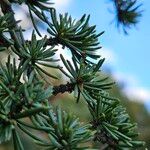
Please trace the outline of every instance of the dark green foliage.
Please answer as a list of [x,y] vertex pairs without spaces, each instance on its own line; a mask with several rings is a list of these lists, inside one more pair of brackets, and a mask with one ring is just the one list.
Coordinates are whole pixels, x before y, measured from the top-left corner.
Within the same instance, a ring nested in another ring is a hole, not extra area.
[[62,61],[67,70],[68,70],[69,74],[65,72],[65,71],[61,69],[61,70],[66,76],[70,78],[70,82],[73,83],[74,83],[75,88],[74,90],[74,94],[77,99],[77,103],[80,97],[80,93],[82,93],[83,97],[87,100],[87,102],[91,101],[92,97],[91,98],[90,93],[93,89],[96,92],[102,91],[103,90],[110,89],[113,83],[109,81],[108,77],[100,77],[99,70],[102,65],[104,61],[104,59],[100,59],[98,63],[96,64],[86,64],[83,58],[78,64],[73,56],[72,61],[74,65],[73,66],[69,60],[65,60],[63,56],[61,54],[60,56]]
[[[39,66],[43,66],[55,68],[59,68],[59,66],[54,65],[54,61],[55,62],[59,60],[53,59],[53,55],[54,56],[57,50],[53,47],[47,48],[45,45],[47,39],[46,36],[41,40],[37,41],[36,36],[33,31],[32,37],[30,42],[27,41],[27,42],[23,39],[23,35],[21,38],[23,40],[19,41],[20,40],[16,37],[18,36],[14,33],[15,37],[15,43],[17,44],[17,48],[16,49],[13,45],[12,47],[12,51],[18,55],[20,59],[20,65],[25,68],[27,69],[27,75],[30,71],[35,70],[41,75],[43,73],[53,78],[58,78],[54,76],[47,72]],[[21,43],[23,44],[20,44]]]
[[[15,61],[12,65],[9,58],[7,65],[6,63],[6,67],[1,66],[1,72],[0,77],[1,81],[0,86],[0,99],[1,97],[0,106],[1,110],[0,111],[1,133],[1,139],[0,143],[5,141],[10,140],[10,138],[13,131],[13,136],[15,136],[19,141],[19,138],[15,130],[15,125],[18,120],[25,117],[29,117],[39,113],[44,112],[48,110],[48,106],[43,106],[47,99],[52,93],[52,89],[50,87],[46,90],[43,89],[43,83],[38,81],[37,81],[32,72],[27,82],[25,79],[25,83],[21,83],[20,80],[21,80],[21,76],[23,72],[22,68],[16,68]],[[16,143],[17,145],[20,143]]]
[[12,25],[11,18],[12,14],[10,13],[11,14],[6,14],[3,16],[0,15],[0,38],[1,36],[0,41],[0,51],[6,50],[6,47],[8,47],[8,45],[12,44],[12,41],[6,37],[4,33],[8,32],[10,27],[11,29],[14,25],[13,23]]
[[98,38],[103,32],[99,34],[96,34],[96,29],[95,31],[96,26],[90,26],[89,23],[90,16],[83,15],[78,21],[72,19],[70,15],[69,17],[67,12],[65,15],[60,14],[59,16],[59,20],[58,21],[55,9],[51,9],[50,13],[51,15],[52,22],[51,24],[43,13],[45,20],[45,21],[49,26],[49,28],[47,30],[50,34],[51,35],[55,37],[59,44],[60,43],[63,47],[67,46],[79,61],[82,56],[86,55],[94,59],[99,58],[99,55],[96,54],[96,50],[97,50],[101,48],[99,45]]
[[[15,61],[14,61],[12,65],[10,62],[10,56],[6,65],[7,66],[2,66],[1,64],[0,75],[0,81],[1,79],[0,86],[0,92],[1,104],[4,108],[4,110],[7,114],[11,111],[12,107],[11,105],[14,105],[11,103],[16,102],[16,103],[19,102],[20,104],[20,93],[17,92],[20,90],[19,87],[22,87],[22,83],[20,81],[21,76],[22,72],[22,69],[18,70],[16,66]],[[17,87],[19,88],[16,88]]]
[[[2,124],[1,122],[0,128],[1,136],[0,135],[0,140],[1,142],[0,143],[8,141],[11,139],[12,133],[11,133],[14,127],[14,126],[8,123],[7,125],[7,121],[4,126],[3,124],[5,123]],[[1,121],[2,123],[2,120]]]
[[90,105],[89,108],[93,118],[93,121],[91,122],[93,125],[93,127],[94,131],[96,127],[97,131],[95,134],[95,141],[100,141],[103,143],[108,143],[108,144],[111,148],[118,149],[122,149],[125,147],[139,147],[144,145],[144,142],[138,141],[137,141],[134,139],[137,135],[136,131],[135,133],[136,124],[132,123],[131,124],[130,118],[125,109],[121,105],[120,107],[119,101],[113,100],[109,100],[108,94],[105,93],[103,97],[102,96],[97,97],[97,100]]
[[34,17],[33,13],[38,16],[40,17],[41,15],[41,10],[48,10],[52,7],[50,7],[53,3],[48,0],[6,0],[9,6],[10,5],[12,4],[10,3],[16,3],[21,4],[19,5],[26,4],[28,7],[29,13],[34,27],[38,34],[38,35],[42,36],[41,35],[37,27],[36,22],[34,18]]
[[117,26],[120,26],[121,25],[125,33],[127,34],[127,28],[131,28],[131,26],[136,25],[139,21],[140,16],[141,18],[141,11],[139,11],[139,9],[141,6],[141,4],[137,5],[137,0],[111,0],[115,3],[114,4],[116,10],[116,14]]
[[10,18],[12,14],[7,14],[3,16],[0,16],[0,34],[2,34],[5,30],[5,32],[9,30],[7,29],[11,27],[11,25]]
[[[119,100],[109,95],[108,91],[114,83],[105,75],[100,70],[104,60],[97,54],[97,50],[100,49],[98,38],[103,32],[99,34],[96,33],[96,26],[89,26],[89,20],[90,16],[83,15],[78,21],[73,20],[67,13],[65,15],[59,14],[59,20],[55,9],[48,7],[52,5],[45,6],[49,0],[39,0],[35,1],[27,0],[1,0],[0,5],[4,14],[0,18],[0,50],[10,50],[16,57],[9,56],[7,62],[3,65],[0,66],[0,143],[10,140],[12,137],[15,150],[22,150],[24,149],[18,130],[22,131],[30,137],[37,144],[47,149],[64,150],[84,150],[91,147],[83,145],[85,144],[97,141],[101,144],[106,144],[107,148],[115,149],[134,148],[140,147],[145,144],[137,139],[136,124],[132,123],[129,116],[119,101]],[[80,123],[76,117],[67,112],[62,111],[60,107],[57,107],[55,112],[50,98],[58,94],[62,94],[65,92],[71,93],[73,91],[78,103],[81,96],[85,99],[85,104],[89,109],[91,116],[91,122],[86,124]],[[39,35],[41,35],[34,21],[33,12],[48,26],[47,30],[50,37],[44,36],[38,40],[33,30],[31,40],[24,40],[24,32],[22,28],[18,26],[13,16],[14,12],[11,8],[12,3],[25,4],[28,6],[31,19],[35,29]],[[57,77],[43,68],[56,69],[67,76],[67,84],[51,85],[46,85],[43,79],[43,75],[47,75],[54,79],[58,79]],[[60,58],[55,60],[55,55],[56,51],[55,46],[61,44],[63,48],[67,48],[71,51],[72,59],[71,61],[65,59],[61,53]],[[45,136],[37,136],[39,131],[47,135]],[[95,60],[100,58],[97,63],[92,63],[91,58]],[[48,14],[50,18],[46,17],[44,10]],[[63,65],[59,65],[60,59],[63,63]],[[130,10],[132,6],[131,6],[126,10]]]
[[[52,112],[54,111],[52,110],[48,112],[48,116],[46,115],[41,115],[40,118],[41,122],[40,124],[42,125],[37,125],[37,128],[39,128],[43,126],[43,128],[48,129],[50,129],[46,132],[48,133],[49,141],[45,141],[37,140],[36,141],[37,144],[45,147],[48,149],[64,149],[68,150],[73,149],[86,149],[86,147],[80,146],[79,145],[88,141],[92,138],[91,136],[91,132],[89,129],[90,125],[82,125],[79,123],[79,119],[61,110],[59,106],[56,110],[56,113]],[[26,126],[28,125],[23,124]]]

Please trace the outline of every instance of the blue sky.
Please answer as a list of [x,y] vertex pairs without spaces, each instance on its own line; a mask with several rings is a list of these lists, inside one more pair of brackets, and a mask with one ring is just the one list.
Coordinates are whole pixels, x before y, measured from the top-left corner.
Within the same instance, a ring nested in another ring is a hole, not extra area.
[[57,3],[55,5],[59,12],[69,12],[73,18],[80,18],[84,13],[92,15],[90,21],[92,25],[97,25],[97,32],[105,31],[105,33],[100,39],[101,44],[104,48],[98,52],[103,56],[106,57],[106,66],[111,67],[114,77],[118,80],[122,82],[123,80],[126,84],[124,91],[127,95],[131,97],[135,97],[141,99],[146,105],[150,110],[150,78],[149,80],[150,74],[150,50],[149,46],[150,40],[150,1],[148,0],[138,1],[143,3],[142,7],[143,11],[143,15],[140,20],[140,23],[136,27],[129,30],[129,35],[124,35],[121,31],[119,32],[115,25],[115,22],[111,23],[115,16],[113,13],[114,11],[112,3],[108,0],[94,0],[96,1],[90,0],[53,0]]

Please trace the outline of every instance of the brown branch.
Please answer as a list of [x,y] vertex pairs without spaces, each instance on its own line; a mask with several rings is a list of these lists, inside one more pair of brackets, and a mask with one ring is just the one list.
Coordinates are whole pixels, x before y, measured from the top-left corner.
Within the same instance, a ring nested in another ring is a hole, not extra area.
[[53,89],[53,95],[56,95],[60,93],[63,93],[67,92],[72,93],[73,92],[75,87],[75,83],[69,83],[69,82],[66,84],[62,84],[58,86],[54,86]]
[[[61,43],[58,38],[54,37],[49,37],[51,38],[47,38],[47,39],[44,46],[46,47],[47,46],[54,46],[60,44],[61,44]],[[25,42],[30,44],[32,42],[30,40],[26,40]],[[42,40],[37,40],[40,41]]]
[[52,46],[56,45],[61,44],[61,43],[58,38],[54,37],[55,38],[51,37],[48,39],[47,40],[45,44],[45,46],[51,45]]
[[98,141],[104,144],[109,144],[107,145],[111,146],[111,150],[115,150],[117,145],[118,145],[118,141],[115,140],[108,135],[106,135],[108,134],[104,132],[106,131],[99,131],[98,133],[98,130],[95,134],[94,141]]
[[[111,138],[109,134],[106,134],[108,133],[104,131],[106,130],[100,130],[95,133],[93,141],[98,141],[104,144],[109,144],[107,145],[111,146],[111,150],[115,150],[117,145],[118,145],[118,141],[112,138],[112,136]],[[89,123],[92,125],[91,129],[95,129],[94,130],[98,128],[100,125],[101,127],[101,122],[98,120],[94,120]]]

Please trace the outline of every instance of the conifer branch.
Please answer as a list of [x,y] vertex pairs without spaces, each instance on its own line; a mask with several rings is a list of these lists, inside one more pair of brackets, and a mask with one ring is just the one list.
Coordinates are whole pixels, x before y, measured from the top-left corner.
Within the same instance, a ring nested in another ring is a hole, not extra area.
[[[102,58],[97,52],[101,47],[98,39],[104,32],[97,34],[96,31],[96,26],[91,26],[89,22],[90,16],[83,15],[79,20],[74,20],[67,13],[63,15],[60,13],[58,17],[56,10],[50,6],[53,4],[47,0],[39,0],[35,1],[29,0],[1,0],[0,4],[3,14],[0,18],[0,51],[6,50],[8,47],[11,52],[16,54],[18,58],[12,58],[10,54],[5,64],[6,65],[0,64],[0,143],[2,142],[9,141],[12,137],[15,150],[23,150],[24,148],[22,142],[18,133],[18,129],[29,136],[38,145],[45,147],[46,149],[69,150],[78,149],[87,150],[91,147],[85,146],[87,142],[95,141],[104,145],[103,149],[105,148],[118,149],[143,147],[144,142],[137,140],[136,124],[131,122],[131,120],[125,109],[117,98],[112,97],[109,93],[109,91],[115,83],[100,71],[105,59]],[[85,101],[91,115],[91,121],[84,125],[80,123],[79,119],[67,112],[62,111],[61,107],[52,108],[54,107],[49,99],[54,95],[66,93],[64,92],[74,93],[74,97],[78,103],[81,98]],[[34,28],[39,35],[42,36],[34,20],[33,13],[34,13],[41,19],[43,23],[47,24],[47,31],[50,38],[45,36],[38,40],[34,30],[32,33],[31,40],[25,40],[23,31],[21,27],[18,27],[17,22],[14,17],[14,13],[12,9],[12,3],[23,4],[27,5]],[[52,73],[46,68],[52,68],[64,74],[69,79],[67,83],[56,86],[52,84],[45,85],[45,80],[58,79],[60,79]],[[60,59],[55,59],[56,50],[55,46],[59,44],[70,49],[72,59],[68,60],[60,53]],[[137,8],[131,9],[135,2],[135,0],[129,4],[125,10],[132,14],[136,13]],[[47,134],[48,138],[42,137],[37,137],[36,130]],[[123,22],[126,20],[121,20],[123,24],[128,25],[135,22],[130,18],[129,22]],[[99,59],[97,63],[93,63],[89,58],[93,60]],[[45,15],[45,11],[49,14],[50,19]],[[24,121],[23,118],[28,118],[29,122]],[[33,134],[30,129],[35,130]],[[5,35],[6,31],[10,36]],[[61,61],[64,65],[59,65]],[[118,7],[119,2],[116,6]]]

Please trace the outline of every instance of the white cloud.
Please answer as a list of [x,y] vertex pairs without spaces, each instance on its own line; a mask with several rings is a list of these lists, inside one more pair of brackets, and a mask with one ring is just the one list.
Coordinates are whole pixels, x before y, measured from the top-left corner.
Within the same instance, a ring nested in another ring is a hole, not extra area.
[[141,102],[145,102],[143,103],[148,102],[150,102],[150,89],[147,89],[143,87],[128,87],[123,90],[126,95],[130,98],[132,98],[134,100],[135,99]]
[[105,63],[111,65],[113,65],[117,63],[118,59],[117,55],[114,53],[114,51],[108,48],[102,47],[104,48],[101,48],[98,52],[104,59],[105,57]]
[[65,8],[70,4],[71,0],[53,0],[55,4],[54,7],[57,9],[61,9],[61,10]]
[[139,79],[135,76],[137,75],[128,74],[124,73],[120,73],[116,72],[113,75],[113,76],[118,82],[122,82],[125,83],[125,87],[123,87],[123,93],[133,100],[137,100],[137,101],[145,103],[146,102],[150,102],[150,89],[148,88],[142,87],[139,82]]
[[17,13],[15,13],[15,16],[16,20],[21,20],[21,22],[19,23],[23,29],[27,29],[31,27],[32,25],[31,21],[28,17],[26,13],[27,11],[28,13],[28,10],[26,6],[27,5],[21,5],[23,6],[19,6],[15,7],[17,8]]
[[135,87],[136,86],[137,88],[139,79],[135,76],[131,74],[127,73],[119,72],[114,72],[113,74],[113,78],[118,81],[121,82],[125,83],[127,86],[131,87]]
[[[63,50],[62,45],[59,45],[54,47],[57,49],[56,56],[55,54],[56,59],[60,59],[60,54],[62,54],[65,59],[65,60],[69,60],[71,63],[72,64],[71,56],[71,52],[66,48],[64,49]],[[61,60],[59,62],[61,67],[63,67],[63,70],[69,74],[70,74],[68,70],[66,68]],[[66,77],[66,76],[62,74],[65,79]]]
[[71,52],[67,49],[66,48],[64,49],[63,50],[62,45],[55,46],[56,49],[58,49],[56,53],[56,57],[59,58],[60,58],[60,54],[62,54],[65,58],[67,60],[71,60]]

